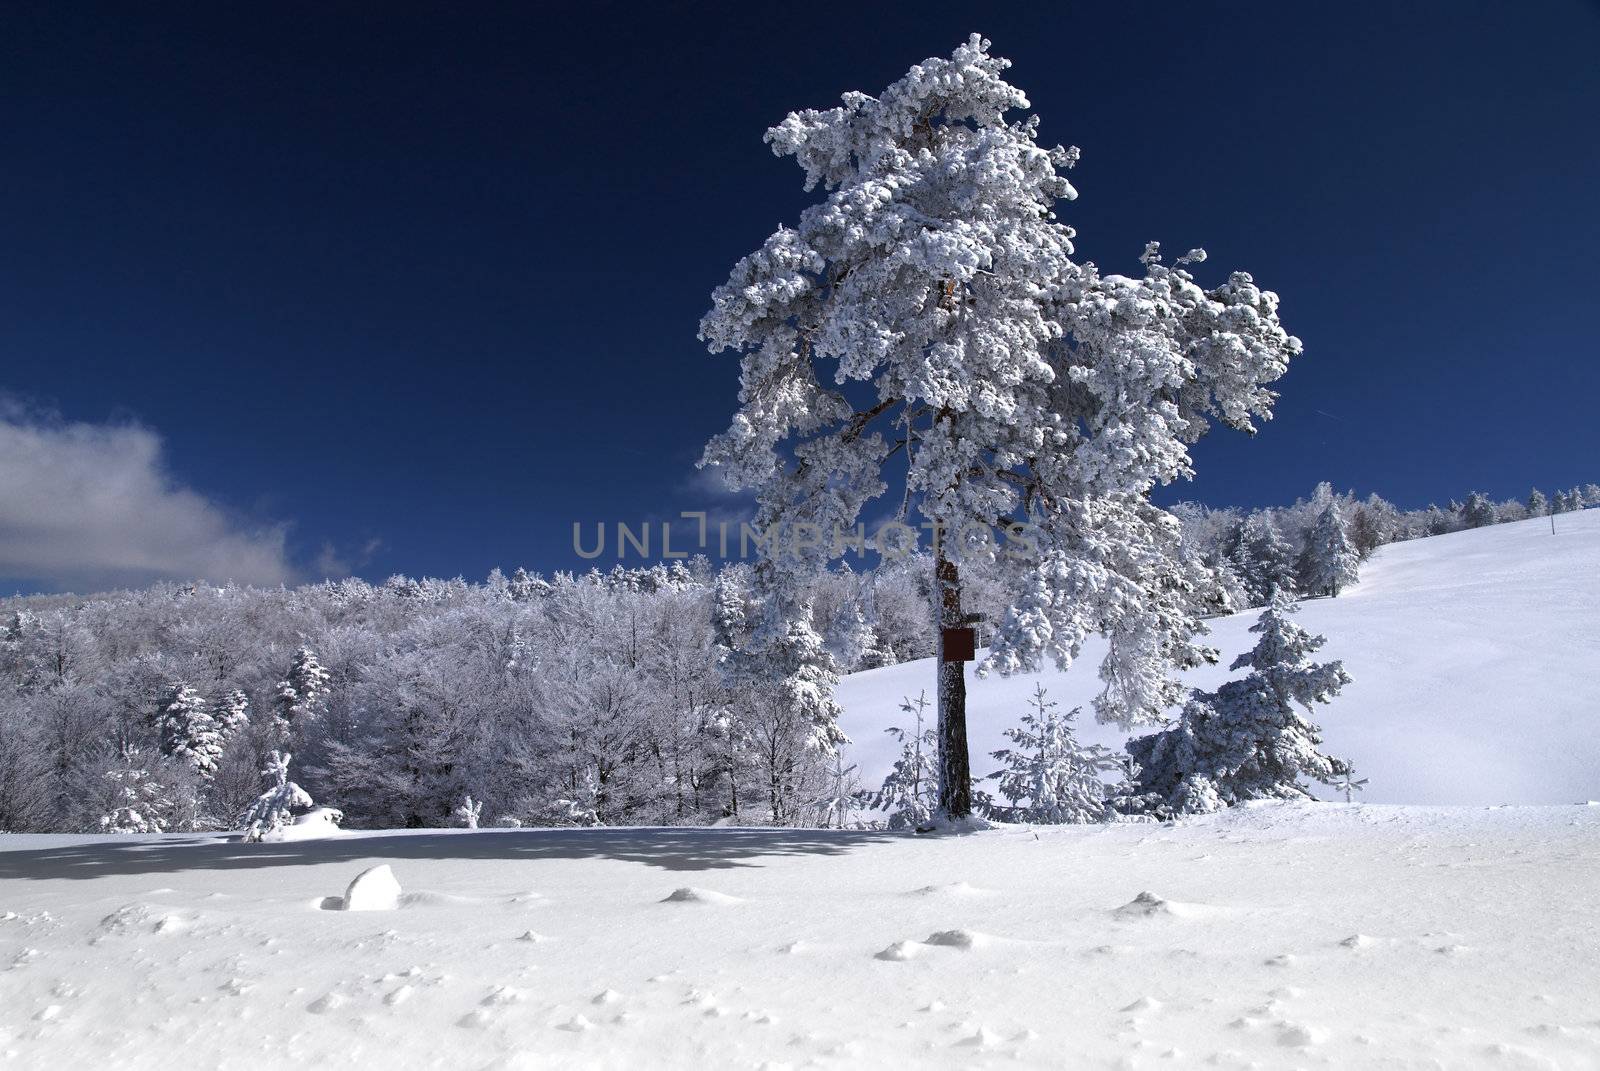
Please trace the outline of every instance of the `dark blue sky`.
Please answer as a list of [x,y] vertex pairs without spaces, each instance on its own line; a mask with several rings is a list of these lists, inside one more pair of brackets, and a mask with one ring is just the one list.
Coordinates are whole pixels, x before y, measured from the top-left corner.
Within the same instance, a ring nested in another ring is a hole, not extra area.
[[734,406],[736,359],[710,356],[695,339],[697,320],[731,264],[807,203],[799,169],[765,149],[762,132],[794,108],[831,106],[846,89],[876,92],[926,55],[945,54],[974,29],[990,37],[1042,118],[1044,139],[1081,146],[1077,203],[1064,209],[1085,259],[1129,271],[1146,239],[1211,251],[1203,282],[1240,267],[1283,296],[1283,318],[1307,352],[1283,382],[1279,418],[1255,440],[1218,432],[1197,450],[1201,478],[1183,494],[1217,504],[1285,503],[1323,479],[1417,505],[1480,488],[1500,496],[1600,479],[1600,379],[1594,258],[1600,246],[1600,9],[1576,2],[1329,5],[1032,4],[999,9],[920,2],[861,7],[669,5],[4,5],[0,31],[0,390],[73,421],[135,420],[161,434],[171,476],[251,522],[291,521],[290,553],[307,570],[324,542],[352,561],[370,540],[382,541],[359,572],[481,576],[493,566],[572,567],[571,522],[658,517],[700,504],[691,463]]

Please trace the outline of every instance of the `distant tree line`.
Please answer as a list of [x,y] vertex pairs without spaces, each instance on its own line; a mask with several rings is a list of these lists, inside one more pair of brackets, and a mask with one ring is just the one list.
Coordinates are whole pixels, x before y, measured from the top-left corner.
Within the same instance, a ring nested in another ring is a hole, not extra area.
[[[52,595],[11,598],[0,603],[0,829],[15,831],[161,831],[236,828],[266,788],[286,778],[273,754],[294,755],[296,783],[362,828],[457,825],[467,810],[486,824],[840,824],[865,799],[843,759],[833,688],[840,674],[931,655],[934,645],[928,563],[911,555],[859,573],[844,566],[815,580],[803,612],[777,633],[765,623],[747,565],[712,566],[706,559],[587,575],[492,574],[484,583],[395,577],[379,585],[353,579],[289,588],[167,584],[94,596]],[[1359,499],[1324,485],[1290,507],[1250,512],[1180,504],[1185,551],[1212,568],[1217,614],[1270,605],[1276,595],[1334,595],[1357,579],[1360,563],[1385,543],[1600,504],[1600,487],[1495,504],[1479,493],[1444,508],[1404,511],[1376,496]],[[1101,813],[1058,788],[1033,799],[1025,785],[1051,785],[1050,756],[1067,749],[1064,719],[1042,698],[1015,732],[1001,789],[1012,815]],[[969,603],[991,622],[1003,614],[1001,588],[976,564],[968,570]],[[925,725],[906,732],[908,793],[914,799],[926,787]],[[1228,788],[1183,782],[1168,763],[1166,797],[1208,798]],[[1202,741],[1215,716],[1193,706],[1191,735]]]

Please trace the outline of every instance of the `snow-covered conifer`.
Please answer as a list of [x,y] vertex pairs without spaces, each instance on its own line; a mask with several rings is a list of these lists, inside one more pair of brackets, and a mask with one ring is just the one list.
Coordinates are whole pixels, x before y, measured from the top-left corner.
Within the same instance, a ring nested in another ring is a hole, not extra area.
[[242,690],[234,689],[224,694],[215,704],[211,714],[224,747],[249,728],[249,698]]
[[1353,793],[1363,791],[1368,783],[1368,778],[1355,778],[1355,770],[1353,764],[1346,762],[1338,766],[1334,779],[1331,783],[1333,788],[1344,793],[1346,803],[1353,802]]
[[1160,732],[1128,741],[1128,752],[1140,768],[1141,785],[1161,796],[1174,813],[1199,813],[1251,799],[1309,799],[1305,778],[1329,784],[1346,766],[1320,752],[1320,730],[1301,710],[1334,697],[1350,679],[1339,662],[1313,663],[1308,657],[1326,642],[1293,624],[1294,603],[1286,593],[1277,592],[1251,631],[1260,636],[1254,648],[1235,659],[1231,669],[1251,668],[1247,677],[1225,683],[1214,692],[1193,692],[1175,725]]
[[127,745],[120,753],[118,764],[103,775],[113,791],[110,811],[99,819],[100,829],[112,833],[159,833],[167,830],[174,806],[167,787],[154,776],[139,749]]
[[1580,506],[1584,508],[1592,508],[1600,505],[1600,485],[1589,483],[1583,486]]
[[1526,504],[1528,514],[1533,517],[1544,516],[1549,512],[1549,503],[1542,491],[1535,487],[1531,491]]
[[860,803],[861,790],[857,764],[846,765],[842,751],[836,751],[827,772],[827,789],[816,802],[821,827],[843,829],[850,825],[852,817]]
[[1476,528],[1496,524],[1499,518],[1493,503],[1482,493],[1472,492],[1463,506],[1458,510],[1463,526],[1470,528]]
[[1250,515],[1243,525],[1233,561],[1235,571],[1249,596],[1248,606],[1266,605],[1274,591],[1293,591],[1295,587],[1295,568],[1294,553],[1280,532],[1269,511],[1259,511]]
[[558,820],[565,824],[593,827],[602,825],[598,808],[601,796],[598,780],[593,767],[586,767],[571,795],[554,801],[553,808]]
[[[1148,498],[1151,489],[1191,474],[1189,447],[1215,419],[1243,431],[1270,414],[1273,382],[1301,348],[1278,324],[1277,297],[1240,272],[1205,290],[1189,271],[1200,250],[1168,266],[1152,243],[1137,277],[1107,274],[1073,259],[1072,230],[1054,216],[1057,202],[1077,196],[1064,175],[1079,153],[1038,144],[1038,120],[1006,117],[1030,105],[975,34],[948,58],[927,59],[878,96],[850,92],[836,109],[795,112],[766,135],[776,154],[793,156],[825,198],[736,264],[700,327],[709,348],[742,353],[741,406],[728,431],[709,443],[702,463],[719,467],[730,486],[758,490],[757,530],[778,535],[763,545],[762,587],[785,593],[765,609],[798,612],[805,602],[791,589],[821,566],[857,526],[864,506],[886,490],[882,471],[892,455],[906,452],[908,497],[937,536],[929,570],[937,592],[934,627],[964,625],[962,559],[998,564],[1008,604],[983,668],[1010,674],[1050,659],[1065,669],[1095,631],[1110,638],[1097,716],[1124,724],[1153,722],[1179,693],[1173,671],[1202,663],[1210,653],[1195,643],[1203,565],[1179,560],[1180,525]],[[971,811],[963,665],[942,661],[937,669],[942,811],[958,819]],[[867,383],[876,396],[857,408],[844,386]],[[999,519],[1021,536],[1009,541],[993,537]]]
[[915,700],[904,698],[899,709],[909,717],[909,728],[891,727],[886,730],[900,744],[901,754],[878,790],[862,794],[864,806],[888,812],[888,827],[892,830],[916,830],[931,822],[938,810],[938,788],[937,757],[939,742],[936,731],[926,723],[929,702],[924,691]]
[[308,647],[302,646],[296,652],[286,678],[278,683],[275,694],[279,729],[284,734],[291,732],[299,724],[316,720],[322,714],[327,696],[330,675]]
[[1308,578],[1314,591],[1336,597],[1344,587],[1357,582],[1359,567],[1359,555],[1350,540],[1343,514],[1336,499],[1330,499],[1322,510],[1309,534],[1308,553]]
[[224,747],[223,739],[202,697],[188,685],[178,682],[171,687],[161,703],[155,719],[161,754],[177,759],[204,778],[214,775]]
[[1108,803],[1108,786],[1102,775],[1124,773],[1123,761],[1104,746],[1079,744],[1072,723],[1079,710],[1059,712],[1042,685],[1036,684],[1029,711],[1021,715],[1020,724],[1003,732],[1016,746],[995,751],[992,756],[1005,764],[1002,769],[989,776],[998,782],[998,792],[1010,805],[993,809],[990,816],[1006,821],[1049,823],[1085,823],[1102,821],[1113,815]]
[[840,602],[828,626],[825,641],[826,649],[841,673],[847,673],[863,666],[877,646],[875,633],[867,619],[859,600],[851,598]]
[[238,821],[245,842],[258,842],[291,824],[293,809],[310,809],[315,803],[300,786],[289,779],[290,754],[273,750],[267,761],[267,767],[260,771],[267,787]]
[[467,829],[478,829],[483,805],[480,801],[475,801],[471,795],[467,795],[453,813],[454,817]]

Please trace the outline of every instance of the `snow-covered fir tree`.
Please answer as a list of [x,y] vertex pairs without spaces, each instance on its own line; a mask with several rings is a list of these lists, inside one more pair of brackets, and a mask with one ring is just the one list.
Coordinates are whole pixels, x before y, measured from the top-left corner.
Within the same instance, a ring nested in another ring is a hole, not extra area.
[[1246,592],[1250,607],[1266,605],[1273,591],[1295,591],[1295,554],[1279,530],[1270,512],[1265,510],[1253,513],[1244,521],[1233,557],[1235,571]]
[[[775,153],[793,157],[825,198],[736,264],[700,327],[710,349],[741,352],[741,406],[728,431],[709,443],[702,463],[719,467],[731,486],[758,491],[757,530],[777,533],[765,546],[761,586],[782,594],[766,610],[798,612],[805,603],[794,591],[835,552],[835,536],[854,532],[864,506],[886,490],[883,471],[892,455],[906,454],[907,496],[936,534],[931,570],[937,594],[934,627],[964,625],[962,559],[995,564],[1008,599],[984,668],[1010,674],[1051,659],[1064,669],[1096,631],[1110,638],[1097,716],[1123,724],[1151,723],[1180,693],[1173,672],[1205,661],[1209,653],[1193,641],[1212,580],[1198,561],[1181,561],[1179,524],[1149,499],[1151,489],[1191,474],[1188,448],[1215,419],[1245,431],[1270,413],[1275,381],[1301,347],[1278,323],[1277,298],[1240,272],[1205,290],[1188,270],[1199,250],[1169,266],[1150,244],[1138,277],[1107,274],[1073,259],[1072,229],[1055,217],[1056,203],[1077,196],[1063,174],[1077,161],[1077,150],[1039,145],[1037,118],[1007,118],[1030,104],[975,34],[948,58],[926,59],[878,96],[849,92],[839,108],[795,112],[766,135]],[[962,664],[938,663],[941,812],[957,818],[970,814],[972,798]],[[843,387],[853,382],[875,394],[858,408]],[[1022,537],[1002,546],[995,525]]]
[[482,803],[474,800],[471,795],[466,795],[453,813],[457,821],[465,828],[474,830],[479,828],[479,823],[482,811]]
[[1173,813],[1202,813],[1251,799],[1310,799],[1304,780],[1331,783],[1345,768],[1345,763],[1322,754],[1320,730],[1307,716],[1311,703],[1326,703],[1351,680],[1340,662],[1314,663],[1309,658],[1326,640],[1308,633],[1290,619],[1296,607],[1288,594],[1278,591],[1251,630],[1260,637],[1252,650],[1237,657],[1231,668],[1252,670],[1245,678],[1226,682],[1214,692],[1193,692],[1173,727],[1129,741],[1128,752],[1139,767],[1142,787],[1159,795]]
[[248,842],[259,842],[290,824],[295,809],[310,809],[314,804],[312,797],[288,777],[292,755],[274,750],[270,755],[261,775],[266,784],[265,790],[238,820],[238,827],[244,832],[243,841]]
[[327,697],[330,675],[308,647],[302,646],[296,651],[285,679],[279,682],[275,690],[276,714],[280,732],[285,735],[292,733],[298,725],[316,720],[322,714]]
[[1460,507],[1459,514],[1464,527],[1475,528],[1496,524],[1498,517],[1494,504],[1482,493],[1472,492],[1465,503]]
[[592,767],[582,771],[575,789],[570,796],[558,799],[552,805],[559,824],[593,827],[603,825],[598,811],[601,795],[597,775]]
[[904,698],[899,709],[907,716],[909,727],[891,727],[885,730],[900,746],[900,755],[878,790],[862,794],[862,803],[871,809],[887,811],[890,830],[913,830],[926,827],[937,814],[939,801],[937,760],[939,740],[935,729],[927,724],[927,709],[930,704],[924,691],[915,700]]
[[[769,818],[776,825],[792,820],[812,789],[819,788],[827,761],[848,739],[838,725],[841,710],[832,695],[838,679],[832,658],[810,622],[810,606],[759,613],[753,628],[747,617],[744,592],[733,576],[726,574],[717,581],[713,614],[718,669],[730,695],[730,741],[736,738],[763,773]],[[775,590],[766,597],[768,602],[782,598]]]
[[861,790],[858,765],[845,763],[842,751],[836,751],[827,770],[827,788],[815,803],[821,828],[847,828],[860,804]]
[[215,773],[225,742],[202,696],[188,685],[179,682],[172,685],[159,706],[155,720],[161,754],[178,760],[204,779]]
[[1349,537],[1346,522],[1337,500],[1330,499],[1322,509],[1308,538],[1308,578],[1312,592],[1336,597],[1344,587],[1356,582],[1359,574],[1359,556]]
[[111,802],[108,812],[98,820],[102,831],[114,833],[159,833],[168,830],[174,806],[169,788],[154,775],[139,749],[126,745],[120,752],[118,763],[103,775],[111,791]]
[[1353,794],[1364,790],[1368,782],[1368,778],[1356,778],[1354,764],[1344,763],[1336,772],[1334,780],[1330,783],[1335,790],[1343,793],[1347,804],[1353,802]]
[[1542,491],[1535,487],[1530,492],[1526,505],[1528,514],[1533,517],[1544,516],[1549,512],[1549,503]]
[[224,747],[249,729],[250,723],[249,714],[250,706],[247,694],[239,689],[233,689],[223,694],[217,701],[212,710],[212,717]]
[[1056,824],[1106,821],[1113,813],[1108,803],[1108,787],[1103,775],[1126,773],[1122,758],[1103,746],[1080,744],[1072,723],[1080,710],[1061,712],[1042,685],[1036,684],[1029,711],[1020,716],[1020,724],[1003,732],[1014,746],[991,753],[1005,765],[989,777],[997,781],[998,794],[1008,801],[1007,806],[993,808],[988,815],[1003,821]]

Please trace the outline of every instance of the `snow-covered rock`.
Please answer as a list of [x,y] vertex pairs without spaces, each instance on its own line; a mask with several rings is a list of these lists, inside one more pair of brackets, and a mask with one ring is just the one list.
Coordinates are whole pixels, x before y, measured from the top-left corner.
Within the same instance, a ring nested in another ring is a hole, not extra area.
[[343,901],[343,911],[383,911],[394,910],[399,907],[402,889],[389,864],[381,864],[364,871],[350,882]]

